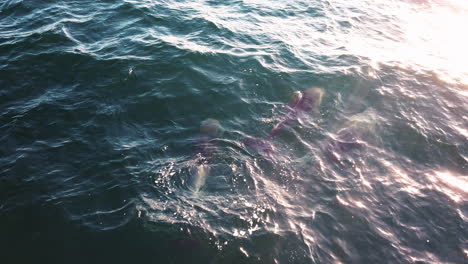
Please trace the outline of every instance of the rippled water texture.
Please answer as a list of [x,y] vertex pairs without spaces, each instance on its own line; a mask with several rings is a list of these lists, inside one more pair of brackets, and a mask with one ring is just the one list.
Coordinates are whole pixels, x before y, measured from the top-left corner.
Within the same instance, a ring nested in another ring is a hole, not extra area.
[[[468,142],[468,36],[468,4],[461,0],[360,0],[281,1],[265,0],[215,1],[202,0],[156,1],[147,0],[83,1],[5,0],[0,3],[0,263],[426,263],[468,263]],[[323,97],[306,97],[308,88],[322,87]]]

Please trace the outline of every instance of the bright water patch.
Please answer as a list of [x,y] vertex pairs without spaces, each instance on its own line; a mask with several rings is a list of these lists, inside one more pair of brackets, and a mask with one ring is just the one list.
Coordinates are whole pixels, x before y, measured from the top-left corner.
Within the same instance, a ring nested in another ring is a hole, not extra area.
[[[468,189],[467,150],[467,39],[463,31],[468,19],[468,7],[462,0],[421,1],[169,1],[14,1],[0,3],[0,154],[0,247],[5,251],[1,263],[120,263],[143,262],[168,263],[464,263],[468,259],[467,196]],[[290,101],[295,93],[319,86],[326,92],[319,108],[301,113]],[[219,121],[225,132],[205,138],[199,124],[208,118]],[[269,133],[281,121],[283,125],[278,133]]]

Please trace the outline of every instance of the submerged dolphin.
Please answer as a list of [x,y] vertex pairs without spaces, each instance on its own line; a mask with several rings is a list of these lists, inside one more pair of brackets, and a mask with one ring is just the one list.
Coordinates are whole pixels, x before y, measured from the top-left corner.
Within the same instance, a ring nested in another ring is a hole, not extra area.
[[286,117],[283,121],[279,123],[270,131],[269,136],[272,137],[276,136],[282,129],[288,126],[293,122],[299,118],[304,115],[312,112],[317,111],[322,101],[325,92],[323,88],[314,87],[302,92],[299,91],[295,92],[289,104],[290,110]]
[[244,139],[243,143],[264,153],[270,154],[276,151],[271,141],[276,135],[285,128],[291,125],[295,121],[301,117],[307,114],[312,112],[317,111],[322,101],[325,92],[323,88],[314,87],[306,90],[302,92],[298,91],[294,93],[292,98],[288,105],[290,109],[283,121],[274,126],[270,132],[267,138],[248,138]]
[[337,129],[334,137],[326,141],[324,145],[323,144],[326,158],[333,162],[339,162],[343,160],[343,155],[350,151],[368,146],[377,143],[377,117],[372,111],[368,110],[359,114],[354,115],[345,122],[341,128]]
[[209,163],[212,161],[214,152],[216,151],[216,145],[212,141],[216,138],[221,136],[223,131],[222,127],[218,120],[212,119],[207,119],[202,121],[200,127],[200,133],[196,151],[198,158],[197,165],[191,170],[190,183],[190,188],[196,193],[198,193],[205,183],[210,171]]

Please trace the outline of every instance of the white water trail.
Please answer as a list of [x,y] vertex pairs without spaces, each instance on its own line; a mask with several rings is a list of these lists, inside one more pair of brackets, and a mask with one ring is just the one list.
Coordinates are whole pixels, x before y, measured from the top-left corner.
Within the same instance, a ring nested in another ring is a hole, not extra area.
[[210,169],[206,164],[202,164],[197,166],[192,174],[191,187],[194,193],[198,194],[205,184],[207,176],[209,175]]

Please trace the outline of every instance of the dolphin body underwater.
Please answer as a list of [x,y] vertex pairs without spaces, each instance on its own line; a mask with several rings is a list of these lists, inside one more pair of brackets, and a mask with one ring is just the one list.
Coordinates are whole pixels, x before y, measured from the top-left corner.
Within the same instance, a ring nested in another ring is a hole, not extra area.
[[302,92],[298,91],[294,93],[292,98],[288,105],[289,107],[289,111],[283,121],[274,126],[266,138],[257,138],[249,137],[243,140],[243,143],[247,146],[251,147],[261,152],[265,153],[269,155],[277,151],[271,141],[276,136],[284,129],[288,127],[298,119],[304,116],[313,112],[317,112],[320,105],[324,96],[325,92],[323,88],[313,87]]
[[286,116],[285,120],[277,124],[269,133],[269,137],[274,137],[284,128],[291,125],[292,122],[305,115],[309,113],[318,111],[318,109],[322,101],[325,92],[323,88],[314,87],[307,90],[303,92],[296,91],[288,105],[290,107],[290,111]]
[[333,134],[322,146],[324,151],[325,157],[330,161],[336,163],[342,163],[344,160],[344,154],[348,153],[354,150],[365,148],[379,143],[378,134],[378,119],[376,114],[372,110],[367,110],[363,112],[352,116],[339,128]]
[[212,162],[213,156],[216,150],[216,145],[213,140],[221,136],[223,132],[223,129],[219,121],[214,119],[207,119],[202,121],[200,127],[200,132],[198,142],[196,148],[197,158],[197,165],[192,168],[190,174],[189,187],[194,193],[198,193],[205,184],[207,178],[210,172],[209,162]]

